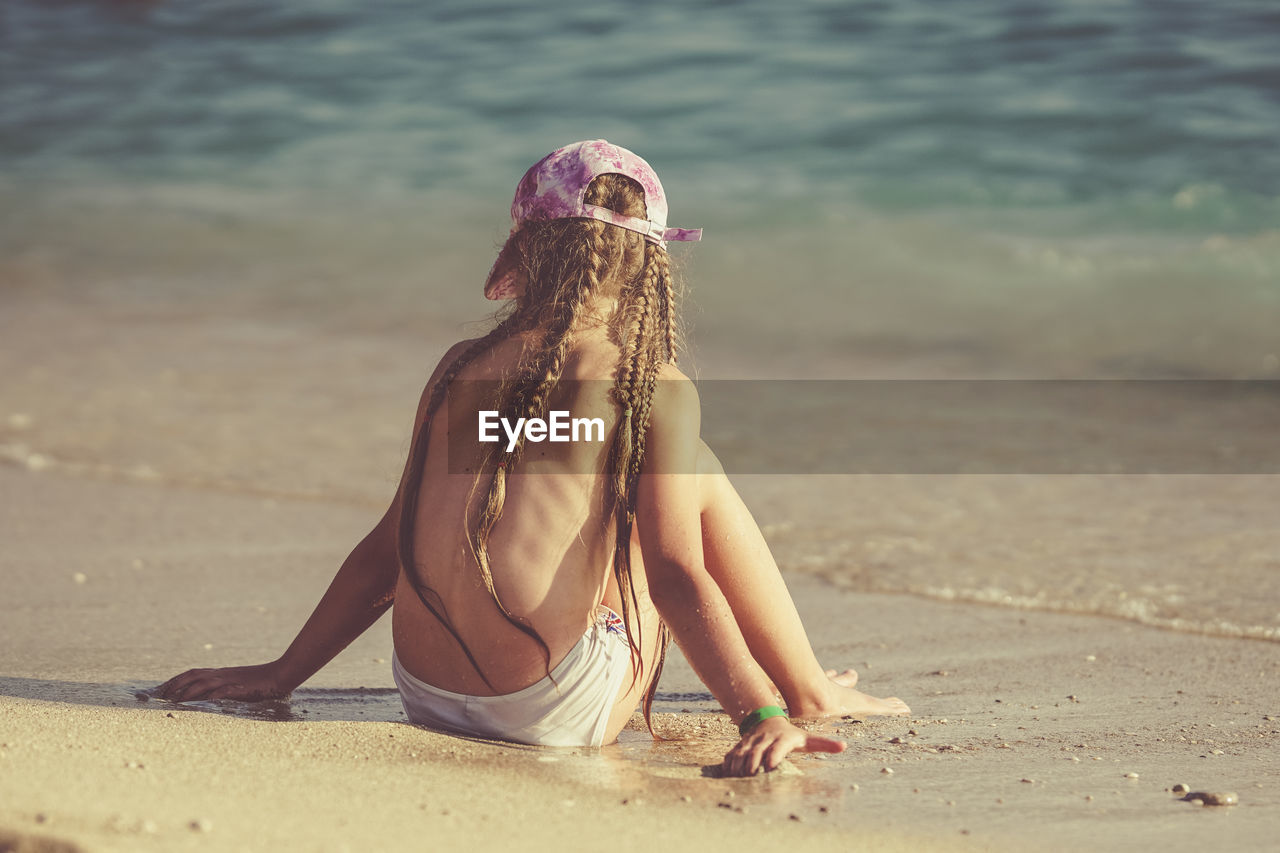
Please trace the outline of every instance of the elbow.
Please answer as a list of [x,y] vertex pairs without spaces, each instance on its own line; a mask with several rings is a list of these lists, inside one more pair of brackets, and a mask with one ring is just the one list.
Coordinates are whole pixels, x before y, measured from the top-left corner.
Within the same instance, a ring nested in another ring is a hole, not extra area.
[[646,574],[651,600],[661,613],[667,606],[698,599],[704,581],[710,582],[710,578],[703,567],[684,561],[669,559],[646,561]]
[[394,547],[394,543],[375,535],[376,531],[359,543],[348,558],[347,565],[361,576],[370,589],[376,590],[378,607],[385,609],[393,603],[400,572],[399,556]]

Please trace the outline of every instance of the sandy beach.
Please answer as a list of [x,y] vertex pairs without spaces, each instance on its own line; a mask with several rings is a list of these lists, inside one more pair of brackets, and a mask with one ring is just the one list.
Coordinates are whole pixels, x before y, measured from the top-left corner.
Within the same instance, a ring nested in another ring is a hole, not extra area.
[[[590,849],[603,837],[620,849],[670,848],[921,849],[1265,849],[1280,811],[1280,719],[1273,715],[1280,650],[1273,642],[1184,635],[1114,620],[849,592],[802,573],[788,578],[823,661],[858,668],[867,689],[902,696],[914,707],[911,719],[832,722],[851,747],[839,757],[797,757],[782,771],[754,779],[726,780],[707,775],[733,740],[732,727],[681,659],[671,663],[660,690],[657,727],[673,740],[653,743],[637,719],[619,742],[600,751],[539,749],[464,740],[404,725],[389,673],[389,620],[384,620],[285,703],[173,705],[135,695],[185,667],[258,661],[286,644],[355,536],[374,519],[368,507],[76,477],[0,468],[5,586],[0,667],[0,829],[36,850],[36,839],[64,840],[83,850],[411,850],[431,842],[477,849]],[[1237,807],[1196,806],[1170,792],[1176,784],[1239,795]]]
[[[384,511],[403,463],[412,404],[433,362],[452,340],[479,329],[479,294],[412,280],[408,262],[368,283],[349,268],[315,291],[322,264],[300,268],[294,292],[206,274],[251,236],[237,231],[198,251],[205,226],[178,218],[173,242],[188,247],[177,262],[135,245],[109,277],[93,265],[106,243],[80,255],[38,245],[7,261],[0,325],[0,578],[0,830],[30,847],[57,838],[85,850],[411,850],[437,840],[477,849],[671,848],[1106,850],[1266,849],[1280,813],[1276,539],[1277,477],[1219,473],[1191,458],[1183,475],[1000,475],[1007,443],[997,434],[972,475],[746,475],[734,478],[771,544],[823,662],[858,668],[866,691],[905,699],[911,719],[834,722],[850,749],[834,758],[795,757],[790,772],[732,782],[705,775],[735,740],[726,718],[677,654],[660,687],[657,743],[637,724],[603,752],[539,750],[460,740],[405,725],[391,677],[389,619],[380,623],[284,703],[175,706],[137,696],[186,668],[264,662],[284,650],[348,551]],[[841,356],[842,377],[921,378],[1002,375],[943,353],[893,351],[896,374],[857,354]],[[785,364],[715,344],[734,320],[703,316],[697,339],[703,379],[787,374]],[[1274,399],[1263,390],[1238,418],[1243,447],[1273,447]],[[443,282],[472,281],[491,254],[476,238],[433,261]],[[1214,411],[1190,409],[1176,429],[1182,445],[1221,450]],[[1137,443],[1166,436],[1135,407],[1119,423]],[[1193,806],[1170,790],[1237,793],[1237,806]],[[270,257],[316,255],[267,243],[255,247],[271,280]],[[768,446],[768,431],[736,439]]]
[[[0,853],[39,851],[759,850],[1271,851],[1280,816],[1280,159],[1273,10],[1258,2],[1025,4],[1022,0],[652,4],[516,3],[11,2],[0,14]],[[796,756],[775,774],[729,781],[713,772],[737,733],[677,652],[658,689],[655,742],[638,719],[602,751],[540,749],[461,739],[407,725],[392,681],[387,617],[283,702],[167,704],[147,692],[185,669],[266,662],[284,651],[352,547],[384,512],[402,475],[417,398],[442,353],[495,320],[481,286],[509,232],[512,190],[535,158],[573,140],[603,137],[639,153],[661,174],[673,226],[704,229],[702,243],[670,246],[684,294],[682,368],[700,384],[703,430],[764,532],[823,664],[858,669],[863,691],[908,702],[911,718],[823,721],[849,748],[836,756]],[[1174,788],[1236,797],[1237,805],[1206,805]]]

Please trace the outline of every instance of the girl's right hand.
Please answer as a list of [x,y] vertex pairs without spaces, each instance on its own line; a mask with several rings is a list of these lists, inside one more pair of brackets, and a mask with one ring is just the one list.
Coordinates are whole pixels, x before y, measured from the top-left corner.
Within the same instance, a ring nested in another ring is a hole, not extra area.
[[725,756],[722,765],[725,776],[753,776],[763,767],[766,771],[775,769],[785,756],[794,751],[838,753],[844,751],[846,743],[839,740],[812,734],[792,724],[784,717],[774,717],[765,720],[745,735]]
[[189,670],[176,676],[153,690],[151,695],[176,702],[200,700],[231,699],[246,701],[257,701],[286,698],[292,690],[292,686],[283,682],[278,673],[276,662],[261,665]]

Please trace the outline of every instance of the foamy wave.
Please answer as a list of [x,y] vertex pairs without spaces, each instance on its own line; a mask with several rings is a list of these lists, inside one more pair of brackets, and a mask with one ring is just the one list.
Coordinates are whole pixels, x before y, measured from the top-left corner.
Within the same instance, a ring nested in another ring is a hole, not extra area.
[[[908,594],[941,601],[979,604],[1015,609],[1116,618],[1166,630],[1212,636],[1280,642],[1280,628],[1270,626],[1242,625],[1223,619],[1201,620],[1160,616],[1161,603],[1150,599],[1129,597],[1122,592],[1115,602],[1097,601],[1086,603],[1057,599],[1043,592],[1032,595],[1018,594],[996,586],[988,586],[970,589],[947,586],[907,584],[900,587],[882,583],[873,583],[863,591],[893,594]],[[819,572],[822,577],[840,586],[851,587],[853,583],[835,573]]]

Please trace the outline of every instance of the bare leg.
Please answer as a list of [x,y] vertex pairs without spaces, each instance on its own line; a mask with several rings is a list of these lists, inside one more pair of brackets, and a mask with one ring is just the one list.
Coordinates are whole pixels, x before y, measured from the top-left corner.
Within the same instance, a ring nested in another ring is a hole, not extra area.
[[[909,708],[897,698],[879,699],[853,689],[858,674],[852,670],[824,670],[816,659],[796,608],[761,532],[711,450],[703,443],[699,459],[698,486],[701,494],[704,565],[725,596],[752,655],[782,695],[792,717],[813,717],[836,714],[909,715]],[[604,740],[611,743],[632,716],[650,680],[657,655],[658,615],[649,597],[638,536],[632,539],[632,574],[640,602],[644,673],[633,683],[629,673],[615,703]],[[603,603],[621,613],[621,601],[615,584],[611,579]]]
[[858,676],[851,669],[841,673],[823,669],[817,661],[800,618],[761,531],[705,442],[700,451],[698,485],[701,494],[704,560],[707,571],[720,587],[732,610],[752,654],[781,693],[792,716],[803,717],[845,713],[873,715],[894,715],[910,713],[906,705],[896,698],[878,699],[852,689]]

